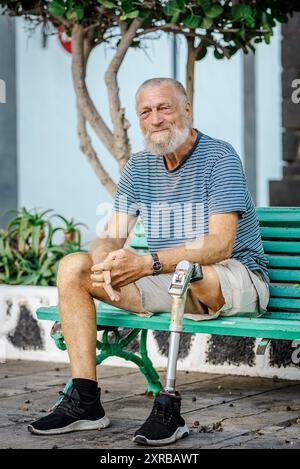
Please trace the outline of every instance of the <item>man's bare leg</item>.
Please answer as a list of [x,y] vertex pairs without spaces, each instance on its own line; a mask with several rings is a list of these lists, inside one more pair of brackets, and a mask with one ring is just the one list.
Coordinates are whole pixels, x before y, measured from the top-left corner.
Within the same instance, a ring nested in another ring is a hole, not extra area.
[[203,272],[203,279],[190,284],[190,288],[200,301],[206,305],[211,309],[216,312],[224,305],[225,301],[222,293],[219,279],[215,269],[211,265],[202,266]]
[[133,283],[121,288],[120,297],[119,301],[112,301],[104,289],[92,287],[92,282],[90,278],[91,272],[92,261],[90,257],[87,253],[75,253],[65,256],[61,261],[59,267],[57,281],[59,296],[59,305],[61,321],[70,361],[73,378],[80,378],[96,380],[96,365],[95,361],[97,328],[96,327],[96,312],[93,297],[118,307],[136,312],[143,312],[142,302],[139,290]]

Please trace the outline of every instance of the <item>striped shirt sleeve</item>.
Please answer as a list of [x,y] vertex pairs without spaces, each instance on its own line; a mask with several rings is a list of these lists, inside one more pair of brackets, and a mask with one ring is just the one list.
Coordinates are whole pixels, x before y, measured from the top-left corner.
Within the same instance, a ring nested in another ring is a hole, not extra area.
[[137,216],[139,215],[138,201],[136,195],[134,183],[133,178],[133,166],[130,158],[125,165],[122,171],[117,187],[116,194],[114,202],[113,209],[115,211],[126,213],[130,215]]
[[227,154],[219,158],[214,165],[210,178],[208,193],[208,209],[209,213],[218,213],[237,212],[241,215],[246,212],[246,182],[241,161],[237,154]]

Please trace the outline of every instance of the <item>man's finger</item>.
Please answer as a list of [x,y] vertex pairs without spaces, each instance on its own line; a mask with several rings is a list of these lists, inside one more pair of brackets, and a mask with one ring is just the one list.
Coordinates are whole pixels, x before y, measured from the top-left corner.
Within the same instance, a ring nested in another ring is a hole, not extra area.
[[106,285],[111,284],[111,278],[110,271],[106,270],[104,271],[103,272],[103,278]]
[[[112,262],[117,256],[117,252],[119,251],[111,251],[105,258],[101,263],[94,265],[91,268],[92,271],[103,270],[111,270]],[[105,264],[104,268],[103,265],[103,264]]]
[[90,276],[91,280],[94,282],[103,282],[103,283],[105,282],[103,273],[95,273],[91,275]]
[[114,301],[118,301],[120,298],[120,294],[112,288],[111,284],[103,284],[105,290],[113,302]]
[[95,288],[103,288],[106,292],[109,297],[112,301],[119,301],[120,297],[120,292],[118,290],[114,290],[110,284],[108,285],[103,282],[93,282],[92,285]]
[[91,271],[94,272],[106,270],[111,270],[113,266],[113,260],[104,260],[102,263],[96,264],[91,267]]

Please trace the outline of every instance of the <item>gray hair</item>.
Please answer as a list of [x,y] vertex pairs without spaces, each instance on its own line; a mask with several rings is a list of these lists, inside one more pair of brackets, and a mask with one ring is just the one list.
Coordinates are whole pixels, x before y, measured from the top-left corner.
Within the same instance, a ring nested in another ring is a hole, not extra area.
[[182,106],[184,106],[188,101],[188,97],[185,89],[183,85],[177,80],[172,78],[161,77],[159,78],[155,78],[149,79],[143,82],[139,87],[136,93],[135,98],[136,99],[141,90],[148,87],[159,86],[167,85],[171,85],[175,88],[180,100]]

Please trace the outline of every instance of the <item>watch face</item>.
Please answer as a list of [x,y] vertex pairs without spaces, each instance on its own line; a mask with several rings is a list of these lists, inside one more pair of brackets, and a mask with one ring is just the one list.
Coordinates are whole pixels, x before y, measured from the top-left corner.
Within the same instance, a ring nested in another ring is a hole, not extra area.
[[160,270],[161,266],[160,262],[157,261],[153,263],[153,269],[156,270]]

